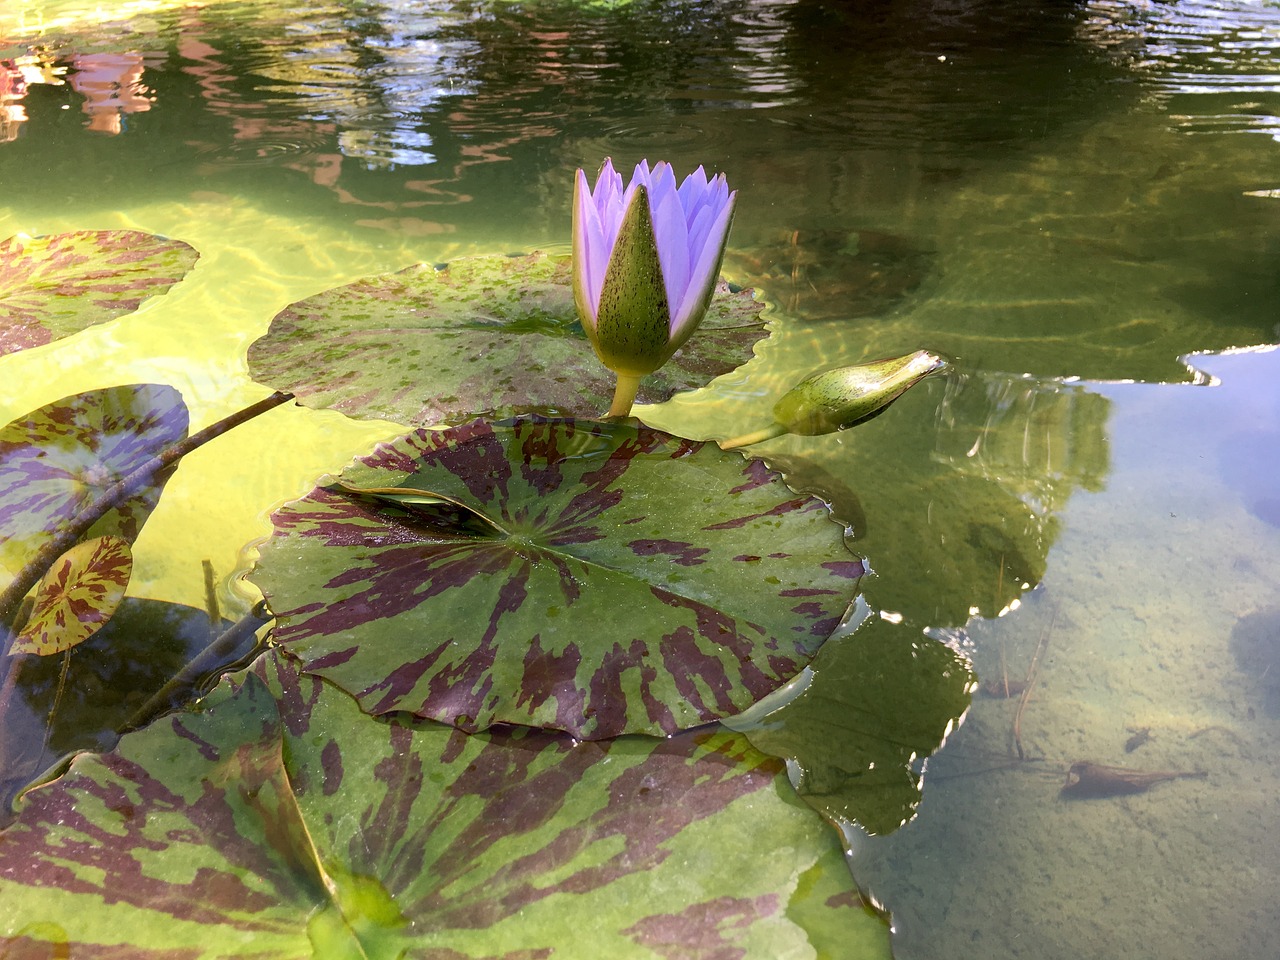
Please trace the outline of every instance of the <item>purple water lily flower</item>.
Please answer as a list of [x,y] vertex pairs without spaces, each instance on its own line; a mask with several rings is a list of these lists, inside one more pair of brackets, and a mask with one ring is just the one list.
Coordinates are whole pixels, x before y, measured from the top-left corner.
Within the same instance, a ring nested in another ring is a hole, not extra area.
[[618,388],[610,415],[628,414],[640,378],[662,366],[697,328],[714,294],[737,193],[730,192],[723,174],[709,179],[701,166],[678,186],[670,164],[641,161],[626,187],[610,161],[606,159],[592,191],[583,170],[576,174],[573,223],[574,293],[579,317],[601,361],[618,375]]

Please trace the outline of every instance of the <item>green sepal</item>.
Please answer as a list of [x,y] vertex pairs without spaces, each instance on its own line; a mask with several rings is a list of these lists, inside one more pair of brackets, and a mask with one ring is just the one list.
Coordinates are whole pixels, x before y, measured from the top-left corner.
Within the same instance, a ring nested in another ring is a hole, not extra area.
[[777,402],[773,411],[775,419],[791,433],[808,436],[827,434],[851,425],[870,416],[889,404],[926,375],[940,368],[945,363],[934,354],[921,350],[908,355],[837,368],[813,375],[802,381]]
[[601,291],[595,331],[587,330],[598,355],[606,367],[618,373],[643,376],[661,367],[674,351],[669,342],[670,311],[651,218],[647,189],[642,185],[637,187],[623,220],[607,267]]

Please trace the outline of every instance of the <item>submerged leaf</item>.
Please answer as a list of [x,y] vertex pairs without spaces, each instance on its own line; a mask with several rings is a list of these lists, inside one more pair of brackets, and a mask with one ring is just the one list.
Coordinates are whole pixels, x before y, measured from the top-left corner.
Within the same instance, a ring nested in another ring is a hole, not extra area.
[[123,599],[132,571],[132,556],[128,542],[120,537],[104,536],[80,543],[64,553],[46,575],[36,591],[32,615],[18,633],[10,651],[15,654],[53,655],[71,649],[90,637],[108,621]]
[[37,237],[13,236],[0,242],[0,356],[47,343],[136,310],[144,299],[165,293],[187,274],[199,256],[187,243],[134,231],[110,231],[82,231]]
[[362,457],[341,476],[345,488],[414,488],[471,505],[465,511],[448,501],[399,504],[324,487],[279,510],[253,580],[267,595],[279,621],[275,637],[307,666],[348,690],[373,714],[408,711],[475,731],[501,721],[558,729],[595,739],[632,731],[665,734],[737,713],[797,674],[841,621],[856,592],[863,565],[846,547],[822,500],[795,494],[762,464],[628,422],[520,420],[413,433]]
[[803,693],[755,727],[742,726],[755,747],[789,760],[798,792],[811,806],[833,821],[853,822],[872,835],[889,834],[913,819],[921,801],[923,760],[937,751],[968,709],[973,676],[966,659],[941,642],[921,635],[917,628],[872,618],[838,647],[838,654],[816,668],[813,681]]
[[[424,264],[328,290],[287,307],[272,322],[269,333],[249,347],[250,374],[262,383],[293,393],[305,406],[332,407],[354,417],[384,418],[412,426],[460,423],[480,415],[500,417],[523,413],[595,416],[608,408],[615,378],[597,360],[576,315],[571,286],[571,258],[537,253],[518,257],[477,257],[455,261],[442,268]],[[678,391],[698,388],[751,359],[754,344],[768,334],[751,290],[733,292],[721,282],[697,334],[659,371],[642,381],[639,402],[660,402]]]
[[[0,583],[8,582],[58,531],[112,485],[148,461],[168,445],[187,436],[188,418],[180,393],[172,387],[154,384],[130,384],[74,395],[49,404],[0,428]],[[110,512],[91,528],[89,536],[116,535],[132,543],[157,501],[167,474],[162,473],[148,486]]]
[[181,715],[124,738],[114,754],[78,757],[62,780],[27,792],[17,822],[0,836],[0,946],[34,952],[55,946],[71,955],[294,958],[339,956],[588,960],[595,957],[772,960],[814,957],[812,941],[844,944],[840,957],[887,957],[887,929],[863,909],[841,862],[839,836],[795,799],[781,764],[754,751],[739,734],[699,732],[667,740],[632,738],[600,744],[530,730],[465,736],[435,724],[369,721],[348,697],[270,653],[250,672],[222,685],[196,714]]

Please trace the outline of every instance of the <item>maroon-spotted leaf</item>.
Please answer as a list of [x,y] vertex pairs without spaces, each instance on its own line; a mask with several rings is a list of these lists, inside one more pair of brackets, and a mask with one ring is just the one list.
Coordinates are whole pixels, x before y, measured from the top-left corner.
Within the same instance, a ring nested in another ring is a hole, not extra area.
[[[0,582],[8,582],[57,531],[114,484],[187,433],[188,415],[180,393],[172,387],[154,384],[129,384],[74,395],[46,405],[0,428]],[[156,503],[167,474],[160,474],[145,488],[108,513],[90,529],[89,537],[113,535],[132,542]]]
[[[253,576],[279,618],[275,638],[313,670],[350,691],[371,714],[406,711],[476,731],[499,721],[563,730],[598,739],[630,732],[665,734],[737,713],[797,674],[841,621],[856,592],[863,565],[844,546],[843,533],[820,500],[792,492],[760,462],[631,423],[527,419],[413,433],[356,460],[337,484],[319,487],[274,514],[275,531]],[[407,499],[405,487],[436,495]],[[380,490],[358,497],[351,488]]]
[[11,649],[12,653],[46,656],[66,651],[89,638],[109,620],[123,599],[132,571],[132,555],[128,541],[116,536],[104,536],[81,542],[64,553],[47,573],[36,591],[32,613],[17,635]]
[[0,945],[23,957],[47,955],[209,958],[400,957],[440,960],[594,960],[599,957],[770,960],[814,957],[813,941],[839,944],[835,959],[888,957],[886,927],[862,908],[840,855],[839,836],[793,796],[782,763],[755,752],[741,735],[702,731],[666,740],[639,737],[596,743],[529,729],[469,736],[431,722],[371,721],[348,696],[269,653],[251,671],[224,682],[195,713],[177,715],[123,739],[113,754],[79,756],[62,779],[24,794],[16,823],[0,835]]
[[[615,378],[597,360],[576,316],[571,289],[571,257],[538,253],[515,257],[480,257],[457,260],[441,269],[426,263],[328,290],[287,307],[273,319],[269,332],[249,347],[251,376],[277,389],[293,393],[306,406],[336,408],[350,416],[388,419],[412,426],[460,423],[478,416],[501,417],[522,414],[597,416],[609,407]],[[659,371],[642,381],[639,402],[660,402],[678,391],[699,387],[750,360],[754,344],[768,333],[750,289],[733,292],[722,282],[696,335]]]
[[189,272],[199,254],[186,243],[135,231],[117,230],[113,231],[82,231],[36,237],[12,236],[0,242],[0,355],[44,344],[136,310],[143,300],[166,292]]

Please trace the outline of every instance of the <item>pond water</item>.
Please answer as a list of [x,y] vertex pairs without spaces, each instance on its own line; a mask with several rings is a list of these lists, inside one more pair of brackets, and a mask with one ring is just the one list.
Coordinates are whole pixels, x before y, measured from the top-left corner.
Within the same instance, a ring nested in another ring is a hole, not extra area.
[[[844,819],[854,877],[893,914],[897,957],[1273,957],[1280,932],[1280,581],[1280,351],[1280,194],[1280,6],[1257,2],[930,2],[835,4],[796,0],[600,3],[233,1],[186,5],[7,0],[0,9],[0,57],[8,78],[0,115],[0,236],[125,227],[187,240],[202,254],[192,275],[129,319],[0,360],[0,422],[82,389],[145,381],[177,386],[201,427],[265,394],[249,377],[245,352],[284,305],[363,276],[478,253],[568,249],[572,170],[658,159],[724,172],[740,195],[724,273],[764,298],[775,331],[752,362],[703,390],[637,412],[650,424],[695,438],[729,437],[766,423],[775,397],[812,368],[931,348],[952,362],[873,421],[833,437],[777,439],[760,451],[794,483],[831,501],[875,573],[864,582],[869,621],[821,653],[812,685],[759,733],[796,759],[792,773],[817,806]],[[243,546],[269,534],[268,512],[397,427],[283,406],[189,457],[139,540],[131,596],[204,606],[203,559],[219,573],[226,610],[243,610],[254,600],[230,575],[248,563]],[[1208,776],[1164,781],[1134,795],[1073,799],[1059,791],[1075,761]],[[877,770],[861,750],[872,738],[898,745],[908,766]],[[991,685],[954,709],[961,660]],[[1036,685],[1026,701],[1013,689],[1032,672]]]

